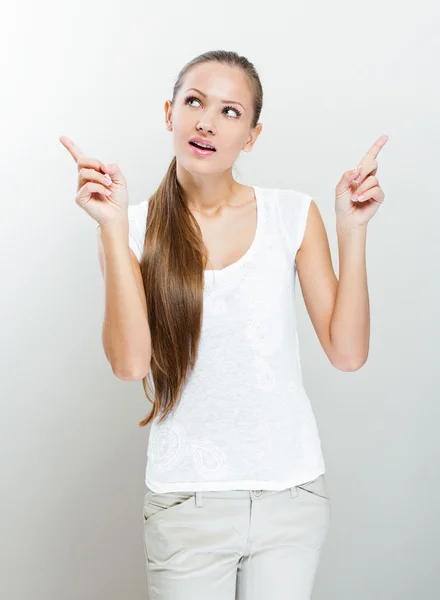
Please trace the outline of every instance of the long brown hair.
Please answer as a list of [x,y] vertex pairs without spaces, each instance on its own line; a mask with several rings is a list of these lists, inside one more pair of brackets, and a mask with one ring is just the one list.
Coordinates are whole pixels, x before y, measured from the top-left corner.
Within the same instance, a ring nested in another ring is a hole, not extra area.
[[[153,405],[152,411],[138,424],[141,428],[147,425],[162,412],[159,422],[163,421],[170,412],[175,409],[187,379],[194,367],[197,359],[202,325],[204,275],[207,259],[200,228],[195,218],[187,206],[183,196],[183,192],[176,175],[176,157],[174,156],[164,177],[155,193],[149,198],[144,247],[141,262],[141,269],[147,302],[147,309],[151,338],[151,369],[142,381],[147,398]],[[238,67],[247,75],[253,94],[253,110],[252,129],[257,125],[262,108],[263,94],[260,79],[253,64],[235,52],[219,50],[208,52],[198,56],[185,65],[178,75],[173,91],[172,104],[183,84],[185,76],[196,65],[211,61]],[[154,393],[154,402],[149,392]],[[147,378],[153,381],[153,388]]]

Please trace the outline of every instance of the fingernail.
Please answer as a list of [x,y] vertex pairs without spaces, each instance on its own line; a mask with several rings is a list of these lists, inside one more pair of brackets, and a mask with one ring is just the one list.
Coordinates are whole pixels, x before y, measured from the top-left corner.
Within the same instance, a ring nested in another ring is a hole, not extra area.
[[358,195],[357,194],[353,194],[352,196],[352,200],[355,201],[359,200],[358,199]]
[[106,181],[110,184],[112,183],[111,177],[107,174],[106,173],[104,177]]
[[360,182],[362,178],[360,174],[359,176],[354,179],[354,181],[358,183]]

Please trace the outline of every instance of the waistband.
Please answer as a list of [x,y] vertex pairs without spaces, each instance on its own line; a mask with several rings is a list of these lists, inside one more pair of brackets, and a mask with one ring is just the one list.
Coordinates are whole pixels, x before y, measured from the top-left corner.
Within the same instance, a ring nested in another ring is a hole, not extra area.
[[196,491],[193,493],[196,506],[203,506],[203,498],[226,499],[249,499],[254,500],[255,498],[282,493],[288,491],[291,497],[294,498],[298,495],[298,490],[295,485],[284,490],[234,490],[212,491]]

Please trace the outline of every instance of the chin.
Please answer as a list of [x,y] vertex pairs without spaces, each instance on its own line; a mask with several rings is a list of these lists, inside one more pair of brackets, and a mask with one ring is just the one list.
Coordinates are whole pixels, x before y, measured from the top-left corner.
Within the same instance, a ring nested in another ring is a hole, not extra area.
[[202,158],[196,156],[192,157],[187,157],[186,155],[183,159],[176,156],[177,160],[180,165],[187,171],[195,175],[202,174],[206,175],[207,174],[222,173],[228,168],[218,164],[209,164],[209,160],[205,160]]

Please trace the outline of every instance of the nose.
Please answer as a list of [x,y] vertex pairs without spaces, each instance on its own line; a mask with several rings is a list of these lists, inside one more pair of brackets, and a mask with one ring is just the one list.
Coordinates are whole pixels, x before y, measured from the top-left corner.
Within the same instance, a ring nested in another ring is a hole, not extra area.
[[197,125],[197,129],[199,130],[208,131],[211,133],[213,133],[214,127],[206,124],[200,123]]

